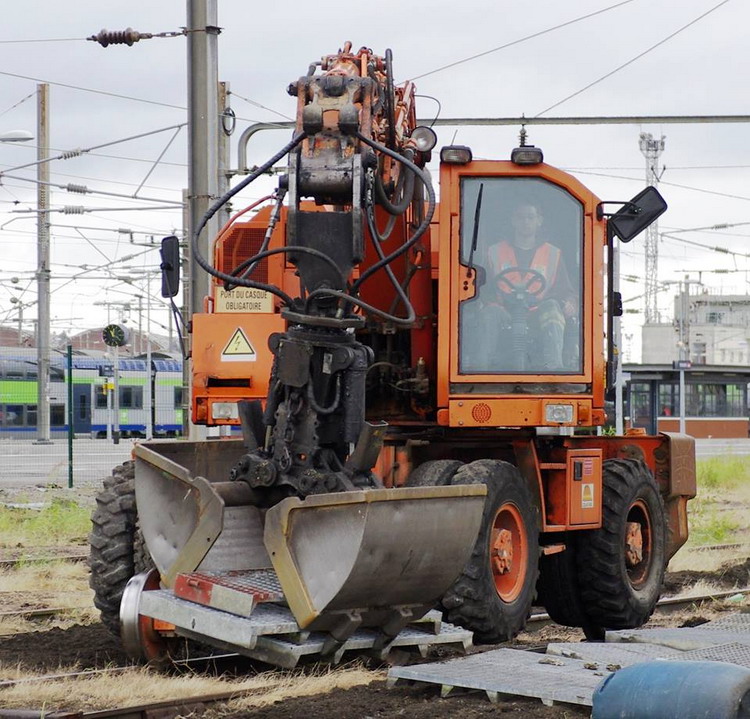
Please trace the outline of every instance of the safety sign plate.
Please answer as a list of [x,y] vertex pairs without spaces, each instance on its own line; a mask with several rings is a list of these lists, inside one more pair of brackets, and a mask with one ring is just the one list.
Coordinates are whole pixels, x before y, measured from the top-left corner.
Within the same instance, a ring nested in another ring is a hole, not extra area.
[[584,483],[581,485],[582,497],[581,506],[583,509],[592,508],[594,507],[594,484],[590,483]]
[[225,362],[240,361],[256,361],[258,355],[242,328],[238,327],[221,353],[221,361]]

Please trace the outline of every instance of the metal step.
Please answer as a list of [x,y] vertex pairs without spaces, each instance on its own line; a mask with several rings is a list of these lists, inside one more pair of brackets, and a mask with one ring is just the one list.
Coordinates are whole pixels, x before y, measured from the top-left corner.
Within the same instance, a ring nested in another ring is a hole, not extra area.
[[142,592],[138,610],[141,615],[172,623],[178,634],[286,668],[294,667],[304,657],[320,656],[335,663],[347,652],[375,651],[384,658],[394,649],[414,648],[425,656],[431,647],[448,645],[465,650],[472,646],[472,633],[442,621],[440,613],[434,611],[402,630],[394,640],[384,644],[384,637],[379,631],[359,630],[345,641],[331,649],[329,634],[321,632],[312,633],[301,630],[288,608],[271,602],[258,603],[250,616],[240,616],[234,611],[228,612],[176,596],[171,590],[160,589]]
[[259,604],[269,602],[283,602],[284,596],[275,571],[271,569],[256,569],[254,570],[219,572],[193,572],[180,574],[176,577],[174,589],[175,596],[195,603],[248,618]]

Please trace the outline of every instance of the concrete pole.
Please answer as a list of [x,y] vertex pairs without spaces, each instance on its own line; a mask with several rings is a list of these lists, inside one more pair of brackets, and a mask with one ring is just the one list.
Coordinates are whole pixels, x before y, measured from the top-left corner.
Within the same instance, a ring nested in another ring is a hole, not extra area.
[[[189,239],[210,205],[218,196],[218,145],[217,140],[219,129],[218,86],[218,47],[217,0],[187,0],[188,54],[188,123],[189,137],[188,170],[190,218]],[[202,312],[203,300],[209,289],[209,277],[191,258],[189,268],[190,314],[185,319],[189,322],[193,313]],[[210,260],[211,239],[218,233],[218,218],[214,217],[203,231],[200,243],[201,254]],[[205,436],[203,429],[190,424],[190,439],[199,439]]]
[[[230,106],[230,87],[228,82],[223,81],[218,83],[218,110],[223,120],[217,124],[218,176],[218,196],[224,195],[230,188],[231,173],[230,164],[230,133],[225,131],[224,122],[224,114]],[[231,216],[232,210],[231,203],[226,203],[217,214],[219,229],[227,222]]]
[[153,439],[153,411],[154,397],[153,386],[154,374],[152,370],[151,326],[151,280],[149,274],[146,279],[147,286],[146,297],[147,306],[146,329],[146,353],[147,375],[144,403],[147,411],[146,418],[146,439],[149,440]]
[[37,249],[38,253],[37,272],[38,304],[37,339],[37,359],[38,381],[37,406],[37,444],[51,444],[50,433],[50,378],[50,243],[49,218],[49,163],[45,161],[49,158],[49,86],[45,84],[37,84],[38,153],[37,178]]
[[119,444],[120,438],[120,413],[119,390],[119,346],[113,346],[114,357],[113,368],[113,382],[114,386],[113,403],[113,420],[112,437],[114,444]]

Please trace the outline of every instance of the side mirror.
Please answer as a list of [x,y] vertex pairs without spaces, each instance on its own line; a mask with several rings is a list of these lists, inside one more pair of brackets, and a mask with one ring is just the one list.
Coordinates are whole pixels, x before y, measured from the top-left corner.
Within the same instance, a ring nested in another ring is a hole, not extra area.
[[173,235],[162,239],[160,252],[161,258],[161,263],[160,267],[162,275],[161,295],[165,298],[172,298],[176,296],[179,290],[180,276],[180,252],[179,239]]
[[622,242],[629,242],[658,218],[667,208],[667,203],[655,187],[649,186],[637,195],[628,203],[608,219],[609,226]]

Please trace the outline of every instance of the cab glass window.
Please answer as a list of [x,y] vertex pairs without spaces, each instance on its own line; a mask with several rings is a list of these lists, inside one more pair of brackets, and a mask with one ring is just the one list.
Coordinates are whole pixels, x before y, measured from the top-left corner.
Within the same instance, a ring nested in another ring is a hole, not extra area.
[[582,290],[583,205],[560,187],[539,178],[473,178],[462,179],[461,192],[460,255],[459,282],[473,284],[476,292],[465,292],[459,306],[459,374],[580,374],[582,370],[581,326],[583,317]]

